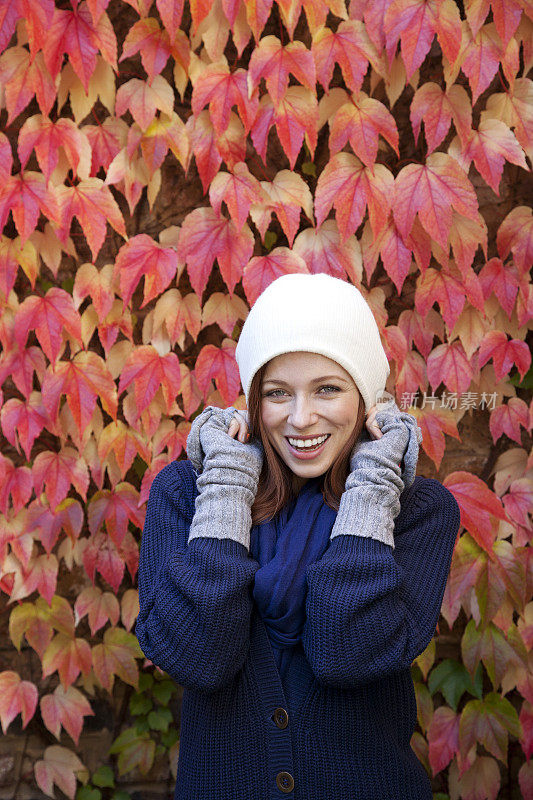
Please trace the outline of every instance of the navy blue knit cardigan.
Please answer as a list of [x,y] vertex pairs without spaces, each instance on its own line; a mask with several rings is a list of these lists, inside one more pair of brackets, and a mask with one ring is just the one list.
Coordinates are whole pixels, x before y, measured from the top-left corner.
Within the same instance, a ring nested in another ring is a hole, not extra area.
[[144,654],[183,687],[180,744],[175,800],[368,800],[432,800],[431,780],[410,745],[418,714],[410,666],[429,643],[435,631],[460,522],[459,506],[450,491],[437,480],[419,477],[400,496],[401,510],[395,522],[395,548],[373,538],[342,534],[332,538],[322,558],[307,567],[306,623],[283,686],[266,631],[252,598],[254,575],[259,566],[241,542],[200,536],[186,543],[198,493],[190,460],[169,463],[155,478],[150,492],[141,546],[138,578],[140,611],[134,630]]

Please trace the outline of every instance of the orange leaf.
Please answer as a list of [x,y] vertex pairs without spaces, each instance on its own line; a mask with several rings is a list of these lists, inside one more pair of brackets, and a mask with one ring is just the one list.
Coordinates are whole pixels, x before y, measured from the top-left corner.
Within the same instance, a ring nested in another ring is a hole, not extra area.
[[247,86],[247,74],[245,70],[240,68],[231,73],[226,63],[220,62],[208,65],[197,78],[193,88],[192,97],[192,107],[194,115],[198,116],[203,108],[208,104],[211,120],[218,136],[229,126],[231,108],[236,105],[247,134],[248,133],[256,115],[258,104],[258,95],[257,90],[249,97]]
[[483,366],[489,359],[493,359],[495,374],[498,381],[508,374],[513,364],[517,367],[522,381],[531,363],[531,353],[526,342],[516,339],[508,340],[507,334],[500,330],[491,330],[486,333],[479,347],[479,367]]
[[50,451],[41,451],[34,459],[32,470],[36,496],[40,495],[44,487],[46,491],[46,496],[53,511],[67,495],[72,484],[85,500],[89,481],[89,475],[87,467],[84,461],[72,447],[65,447],[58,453]]
[[5,102],[8,113],[7,125],[11,125],[14,119],[25,109],[35,95],[40,109],[44,115],[48,115],[55,101],[57,94],[56,82],[49,73],[45,65],[42,52],[37,52],[33,60],[27,49],[23,47],[11,47],[0,56],[0,77],[5,93]]
[[136,420],[147,407],[161,386],[168,412],[179,390],[181,381],[178,358],[173,352],[160,356],[154,347],[148,345],[135,348],[126,361],[121,373],[118,392],[119,396],[130,384],[134,382],[134,395],[137,408]]
[[472,108],[468,95],[462,86],[454,84],[444,91],[438,84],[431,82],[422,84],[416,91],[411,102],[410,111],[410,117],[416,143],[419,137],[421,122],[424,121],[426,139],[428,147],[428,156],[439,146],[446,136],[449,130],[450,124],[453,119],[456,130],[462,141],[466,141],[470,133],[472,122]]
[[75,687],[69,686],[66,690],[60,683],[51,694],[47,694],[41,697],[40,704],[41,715],[45,725],[59,741],[62,725],[77,745],[84,723],[84,716],[94,716],[94,712],[86,697]]
[[317,142],[318,108],[316,94],[303,87],[297,86],[290,86],[276,109],[267,93],[262,98],[251,131],[252,140],[257,151],[265,162],[268,135],[270,128],[274,123],[281,144],[289,159],[291,169],[293,169],[305,137],[306,143],[313,156]]
[[120,282],[120,288],[124,304],[129,305],[136,287],[140,280],[144,275],[144,294],[141,308],[165,289],[175,275],[178,267],[178,258],[175,248],[162,246],[145,234],[138,234],[127,241],[120,249],[115,261],[115,274],[119,276]]
[[226,204],[231,218],[240,232],[248,216],[251,204],[263,202],[263,193],[258,180],[252,175],[244,162],[239,162],[233,166],[232,173],[224,172],[219,172],[211,183],[209,190],[209,196],[211,204],[216,214],[220,216],[222,201]]
[[117,90],[115,111],[117,116],[122,116],[128,109],[142,130],[146,130],[154,118],[157,108],[171,118],[174,108],[174,93],[172,88],[161,75],[156,75],[150,83],[134,78],[121,85]]

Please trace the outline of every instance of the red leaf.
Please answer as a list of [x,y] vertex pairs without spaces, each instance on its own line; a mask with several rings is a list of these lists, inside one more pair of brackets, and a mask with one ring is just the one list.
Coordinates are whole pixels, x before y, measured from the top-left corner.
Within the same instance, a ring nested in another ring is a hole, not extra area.
[[56,100],[57,88],[44,63],[42,52],[38,52],[32,62],[30,54],[24,47],[11,47],[0,58],[0,79],[5,89],[5,101],[8,114],[7,124],[10,125],[13,121],[26,107],[35,95],[41,112],[47,116]]
[[74,186],[58,186],[58,201],[60,206],[61,228],[58,234],[63,242],[67,240],[69,234],[72,218],[76,216],[81,225],[94,258],[95,259],[105,240],[107,221],[122,237],[127,238],[123,217],[117,204],[108,187],[98,178],[89,178]]
[[167,413],[170,413],[170,409],[180,388],[181,379],[178,359],[175,353],[168,353],[162,356],[151,345],[137,347],[131,352],[121,372],[118,392],[119,396],[130,384],[134,382],[134,395],[137,408],[136,420],[149,405],[157,391],[161,387],[167,408]]
[[239,394],[240,384],[239,372],[234,355],[236,344],[232,339],[224,339],[220,349],[212,345],[204,345],[197,357],[194,373],[199,387],[203,394],[205,401],[212,389],[213,380],[224,401],[228,405],[235,401]]
[[483,366],[489,359],[493,359],[495,375],[498,381],[508,374],[512,366],[516,365],[522,381],[531,363],[531,353],[526,342],[516,339],[508,340],[507,334],[500,330],[491,330],[485,334],[479,348],[479,367]]
[[32,468],[35,490],[38,497],[46,487],[46,496],[53,511],[67,495],[72,483],[85,501],[89,480],[89,475],[87,467],[84,461],[73,448],[65,447],[58,453],[50,451],[41,451],[35,458]]
[[312,54],[301,41],[293,41],[284,46],[277,37],[270,35],[262,38],[254,49],[250,58],[247,78],[249,95],[252,95],[253,91],[258,85],[262,77],[265,78],[267,89],[276,108],[285,95],[289,81],[289,74],[293,75],[298,81],[312,91],[314,91],[316,82],[315,65]]
[[461,512],[461,523],[469,532],[480,547],[490,554],[495,537],[492,522],[493,518],[506,520],[506,516],[500,500],[487,486],[481,479],[471,473],[460,471],[456,471],[447,476],[443,483],[453,494],[459,505]]
[[358,158],[347,153],[341,152],[332,157],[318,178],[315,199],[315,208],[318,226],[322,224],[333,206],[336,210],[336,219],[343,241],[356,231],[362,221],[368,204],[369,217],[374,234],[378,234],[388,218],[394,193],[394,177],[384,165],[377,164],[371,169],[364,166]]
[[395,52],[398,40],[401,39],[401,51],[407,74],[408,82],[417,68],[423,63],[436,33],[444,54],[452,64],[458,55],[461,39],[461,21],[457,5],[451,0],[394,0],[388,7],[384,17],[384,23],[387,42],[387,49],[390,60]]
[[323,272],[342,279],[349,278],[352,283],[360,286],[362,274],[362,268],[361,249],[359,243],[355,237],[351,237],[343,243],[335,220],[327,220],[318,228],[308,228],[299,233],[294,242],[293,252],[302,257],[306,263],[310,273],[318,273]]
[[20,452],[21,445],[28,461],[31,457],[31,452],[34,441],[48,422],[43,406],[40,392],[32,392],[27,401],[22,401],[16,398],[11,398],[5,402],[0,412],[0,420],[3,432],[8,441]]
[[269,284],[278,277],[285,274],[298,272],[305,273],[309,271],[303,258],[287,248],[279,247],[272,250],[268,255],[251,258],[244,271],[243,282],[243,287],[250,306],[254,304],[256,299]]
[[361,92],[358,98],[352,97],[351,102],[343,104],[336,113],[330,124],[329,148],[332,154],[339,152],[349,140],[354,152],[367,167],[375,163],[378,149],[378,139],[379,133],[388,141],[398,156],[398,147],[399,137],[394,118],[382,103]]
[[515,264],[525,276],[533,266],[533,213],[530,207],[523,206],[517,206],[505,218],[498,229],[497,238],[498,253],[502,259],[506,258],[509,252],[513,253]]
[[384,68],[375,46],[371,41],[364,25],[359,20],[348,20],[340,23],[336,32],[327,27],[320,28],[313,37],[312,52],[315,60],[318,80],[327,92],[331,83],[335,62],[340,65],[345,84],[353,92],[357,94],[361,88],[370,61],[375,70],[381,75]]
[[142,528],[144,521],[144,511],[139,509],[139,495],[137,491],[131,484],[121,482],[114,487],[113,491],[105,490],[97,491],[89,501],[87,514],[90,533],[94,535],[100,532],[104,523],[106,531],[113,542],[118,546],[123,542],[128,530],[128,524],[130,520],[137,528]]
[[308,186],[301,176],[288,170],[282,170],[277,173],[272,181],[261,181],[261,187],[263,194],[263,202],[252,207],[251,214],[254,223],[260,232],[263,238],[271,220],[272,213],[276,214],[291,247],[300,226],[301,210],[305,213],[309,219],[313,220],[313,202],[311,192]]
[[193,289],[201,298],[215,259],[217,259],[224,280],[232,296],[236,284],[240,279],[245,265],[253,254],[254,238],[246,223],[239,233],[233,222],[223,217],[218,217],[211,208],[198,208],[188,214],[182,225],[178,247],[178,257],[187,262],[188,271]]
[[203,110],[196,119],[192,114],[186,123],[186,127],[189,132],[198,170],[205,194],[218,171],[223,160],[230,170],[239,162],[244,161],[246,154],[246,138],[243,126],[236,114],[231,113],[228,128],[219,136],[215,133],[208,110]]
[[17,467],[7,458],[0,454],[0,509],[6,517],[10,506],[9,499],[11,497],[13,513],[16,515],[21,508],[27,504],[31,496],[33,487],[33,483],[31,470],[27,467]]
[[149,17],[138,21],[130,28],[123,44],[123,53],[118,61],[122,61],[140,51],[141,61],[150,81],[163,70],[172,52],[171,45],[167,31],[161,29],[156,19]]
[[226,204],[231,218],[240,232],[248,216],[251,205],[261,203],[264,197],[259,181],[252,175],[244,162],[240,162],[234,165],[232,172],[219,172],[211,183],[209,194],[211,204],[216,214],[220,216],[222,201]]
[[175,275],[178,267],[178,258],[175,248],[162,246],[145,234],[138,234],[130,239],[120,249],[115,261],[115,274],[119,276],[121,294],[125,306],[129,304],[139,281],[144,275],[144,294],[141,308],[165,289]]
[[426,165],[410,164],[403,168],[396,177],[395,201],[393,210],[396,223],[404,239],[409,235],[417,212],[423,226],[429,235],[446,250],[449,233],[452,221],[452,208],[457,212],[472,219],[477,219],[478,211],[477,198],[472,185],[463,171],[452,156],[442,153],[434,153],[426,158]]
[[441,143],[447,135],[452,118],[457,132],[464,143],[470,133],[472,121],[472,107],[465,89],[458,84],[454,84],[444,91],[438,84],[428,82],[422,84],[416,91],[413,97],[410,108],[410,117],[416,143],[419,137],[421,121],[424,121],[426,139],[428,147],[428,155],[432,153]]
[[219,136],[229,125],[231,109],[236,104],[246,132],[249,132],[256,115],[258,104],[258,96],[257,89],[249,98],[247,86],[247,72],[243,69],[238,69],[231,74],[226,63],[222,62],[208,65],[203,72],[199,75],[194,85],[192,95],[192,108],[196,117],[208,103],[211,119],[216,132]]
[[56,197],[48,187],[42,174],[37,172],[27,171],[10,177],[0,185],[0,227],[4,227],[10,210],[23,244],[35,229],[39,218],[40,210],[51,220],[57,222],[59,218]]
[[184,0],[156,0],[156,5],[163,24],[168,33],[171,40],[173,40],[179,28],[182,18],[183,12]]
[[62,289],[55,287],[51,287],[44,297],[32,296],[26,298],[17,310],[15,335],[19,348],[23,348],[30,330],[34,329],[43,350],[51,362],[55,363],[63,348],[64,344],[62,334],[64,329],[81,344],[81,333],[80,318],[74,307],[72,297]]
[[519,285],[516,267],[512,264],[504,265],[501,259],[497,258],[493,258],[485,264],[479,273],[479,278],[483,289],[484,299],[486,300],[494,293],[510,320]]
[[142,130],[146,130],[154,118],[157,108],[169,116],[172,116],[174,105],[174,93],[172,88],[161,75],[156,75],[150,83],[136,78],[130,80],[120,86],[117,91],[116,97],[115,112],[117,116],[122,116],[128,109]]
[[39,114],[27,119],[20,130],[18,140],[18,152],[23,170],[34,148],[39,165],[47,182],[58,163],[59,150],[62,146],[73,172],[81,177],[88,177],[91,163],[91,149],[87,138],[70,119],[59,119],[55,123]]
[[447,706],[442,706],[436,709],[429,726],[428,730],[429,752],[428,756],[432,771],[433,777],[448,765],[459,748],[459,725],[460,715]]
[[460,340],[456,340],[451,343],[447,342],[436,346],[427,359],[427,374],[431,385],[434,389],[442,383],[452,392],[462,393],[469,389],[473,377],[473,373],[471,361],[467,356]]

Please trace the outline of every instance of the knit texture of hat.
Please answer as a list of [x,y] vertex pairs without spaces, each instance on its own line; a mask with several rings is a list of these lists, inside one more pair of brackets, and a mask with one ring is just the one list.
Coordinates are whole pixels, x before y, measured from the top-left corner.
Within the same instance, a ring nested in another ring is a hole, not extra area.
[[334,360],[350,374],[357,386],[364,401],[366,414],[378,400],[390,371],[389,363],[382,345],[378,327],[370,307],[359,290],[352,284],[324,273],[310,274],[292,273],[277,277],[258,297],[245,320],[236,348],[235,355],[247,403],[253,377],[259,369],[271,359],[284,353],[300,351],[317,353]]

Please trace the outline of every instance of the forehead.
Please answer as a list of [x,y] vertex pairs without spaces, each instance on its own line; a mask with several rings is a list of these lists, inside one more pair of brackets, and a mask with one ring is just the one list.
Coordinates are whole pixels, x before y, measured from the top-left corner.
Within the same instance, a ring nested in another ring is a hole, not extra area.
[[268,363],[263,377],[263,381],[281,378],[285,380],[306,379],[311,379],[321,376],[337,376],[346,380],[352,380],[350,375],[342,366],[332,359],[317,353],[305,352],[291,352],[274,357]]

